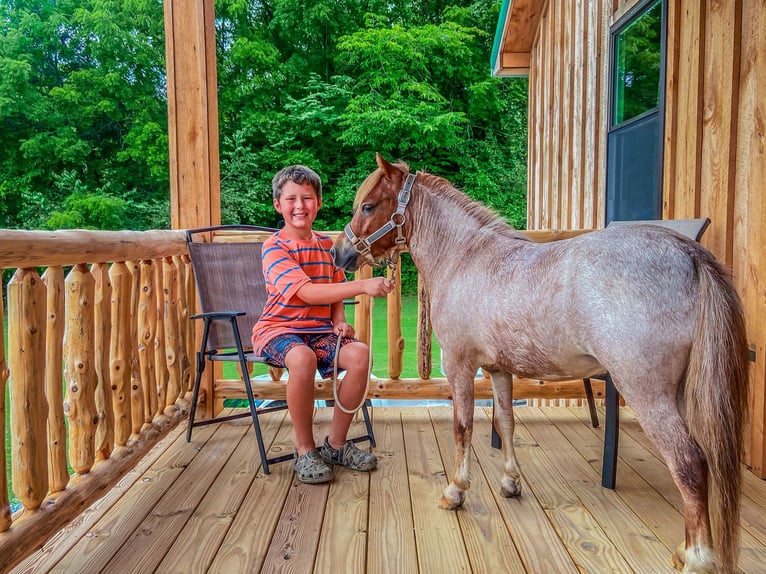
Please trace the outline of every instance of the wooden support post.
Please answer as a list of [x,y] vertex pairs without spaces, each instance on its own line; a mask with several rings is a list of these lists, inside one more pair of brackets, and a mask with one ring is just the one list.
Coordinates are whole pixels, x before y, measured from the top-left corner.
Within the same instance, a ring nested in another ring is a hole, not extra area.
[[[5,406],[6,382],[9,376],[9,372],[6,361],[5,353],[3,329],[0,329],[0,435],[5,443],[6,434],[5,421]],[[7,486],[8,488],[6,471],[0,472],[0,532],[5,532],[10,528],[11,522],[11,515]],[[6,459],[5,448],[0,449],[0,468],[6,469]],[[0,293],[0,323],[2,323],[4,318],[3,299]]]
[[[171,221],[173,229],[186,229],[220,224],[220,182],[214,0],[165,0],[165,19],[170,181]],[[207,369],[203,374],[201,385],[204,390],[205,403],[198,412],[200,417],[211,418],[216,400],[213,393],[213,369]],[[196,341],[200,342],[201,328],[197,324]]]

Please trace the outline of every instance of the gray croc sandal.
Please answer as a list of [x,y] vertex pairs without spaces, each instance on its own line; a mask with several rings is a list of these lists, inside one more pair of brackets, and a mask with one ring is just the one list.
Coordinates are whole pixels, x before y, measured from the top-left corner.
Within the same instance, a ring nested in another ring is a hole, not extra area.
[[315,449],[297,457],[295,464],[295,470],[299,481],[309,484],[315,484],[327,482],[332,479],[332,468],[326,464],[316,449]]
[[376,456],[372,453],[357,448],[353,442],[349,440],[344,445],[337,449],[333,449],[328,442],[328,437],[326,437],[323,445],[320,449],[320,454],[325,463],[332,465],[341,465],[349,469],[356,471],[369,471],[375,468],[378,461]]

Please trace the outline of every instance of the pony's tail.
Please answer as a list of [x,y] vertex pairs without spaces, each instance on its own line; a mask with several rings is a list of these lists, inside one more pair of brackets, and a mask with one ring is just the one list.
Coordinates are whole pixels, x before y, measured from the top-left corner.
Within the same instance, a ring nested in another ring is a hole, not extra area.
[[699,316],[689,360],[684,394],[686,421],[691,434],[707,458],[709,475],[709,504],[713,540],[719,555],[721,572],[735,572],[739,549],[739,520],[741,485],[741,458],[744,443],[743,432],[748,402],[748,350],[742,305],[727,272],[710,254],[696,249],[692,254],[699,282]]

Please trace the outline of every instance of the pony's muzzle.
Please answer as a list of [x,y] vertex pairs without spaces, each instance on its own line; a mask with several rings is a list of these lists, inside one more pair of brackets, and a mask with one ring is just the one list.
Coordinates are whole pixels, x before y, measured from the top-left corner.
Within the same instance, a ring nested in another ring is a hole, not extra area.
[[333,261],[336,266],[350,272],[358,271],[359,265],[359,255],[349,241],[342,237],[341,237],[330,250]]

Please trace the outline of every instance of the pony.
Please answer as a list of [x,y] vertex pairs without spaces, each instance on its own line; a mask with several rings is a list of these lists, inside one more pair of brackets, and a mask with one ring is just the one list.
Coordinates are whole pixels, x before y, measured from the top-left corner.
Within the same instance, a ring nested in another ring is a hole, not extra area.
[[335,265],[352,272],[365,263],[379,266],[407,248],[425,284],[430,299],[432,326],[444,353],[444,369],[452,394],[457,467],[439,502],[444,509],[459,509],[470,486],[469,464],[473,421],[473,378],[479,367],[490,375],[505,463],[499,492],[507,498],[521,495],[521,472],[513,448],[513,375],[551,381],[588,377],[606,372],[665,460],[684,502],[685,539],[672,556],[673,565],[687,572],[735,572],[739,549],[739,511],[743,425],[748,399],[748,350],[742,306],[726,269],[701,245],[671,230],[652,225],[617,226],[550,243],[533,243],[486,206],[474,201],[437,175],[411,171],[405,163],[391,163],[376,154],[378,168],[367,176],[354,199],[353,216],[333,246]]

